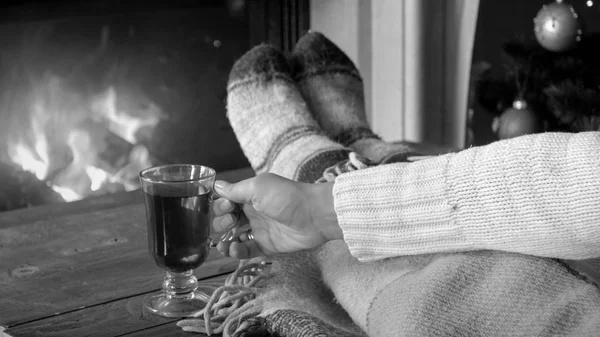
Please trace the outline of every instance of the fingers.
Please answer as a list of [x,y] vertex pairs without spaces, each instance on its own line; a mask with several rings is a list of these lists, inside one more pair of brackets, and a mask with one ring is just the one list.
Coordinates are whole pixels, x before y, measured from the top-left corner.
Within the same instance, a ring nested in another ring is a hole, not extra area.
[[234,184],[219,180],[215,182],[214,186],[216,191],[220,196],[230,200],[236,203],[251,203],[254,193],[255,186],[254,181],[255,178],[250,178]]
[[213,214],[216,216],[221,216],[227,213],[231,213],[235,210],[237,205],[232,201],[224,198],[220,198],[214,201],[213,200],[212,206]]
[[229,253],[229,247],[231,244],[231,242],[227,241],[219,241],[216,248],[218,252],[225,256],[230,256]]
[[249,224],[241,227],[235,227],[232,231],[233,237],[234,239],[230,241],[220,241],[217,245],[217,251],[226,256],[230,256],[239,259],[245,259],[265,255],[255,240],[251,240],[248,236]]
[[264,255],[258,245],[256,241],[252,240],[241,242],[233,242],[229,248],[230,252],[230,256],[237,259],[246,259]]
[[[252,205],[259,213],[278,213],[278,205],[288,202],[289,196],[297,193],[299,183],[272,173],[263,173],[256,176],[233,184],[220,180],[215,182],[215,191],[222,197],[238,204]],[[287,197],[281,199],[282,195]]]
[[247,235],[244,241],[243,236],[247,234],[243,234],[239,237],[243,241],[221,242],[217,245],[217,250],[222,254],[226,256],[230,256],[237,259],[246,259],[265,255],[259,247],[255,240],[247,240]]
[[[238,192],[247,190],[246,183],[242,184],[242,182],[235,184],[231,184],[224,181],[216,181],[215,186],[216,192],[222,197],[212,202],[213,222],[212,220],[213,228],[216,232],[222,232],[230,230],[240,222],[241,204],[243,204],[243,197],[239,196],[249,192]],[[236,187],[241,183],[242,187]]]
[[212,206],[213,216],[212,224],[213,228],[216,232],[222,232],[227,231],[239,224],[242,219],[242,214],[241,205],[233,203],[232,201],[222,198],[214,201]]
[[240,219],[238,215],[233,213],[229,213],[219,217],[214,217],[212,223],[213,228],[215,232],[219,233],[227,231],[233,228],[238,224]]

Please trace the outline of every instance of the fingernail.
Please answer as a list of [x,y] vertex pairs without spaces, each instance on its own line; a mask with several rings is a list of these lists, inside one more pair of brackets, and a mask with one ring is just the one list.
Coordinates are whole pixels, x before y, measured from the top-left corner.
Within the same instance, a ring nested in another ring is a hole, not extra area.
[[220,180],[216,180],[214,184],[214,187],[217,192],[222,192],[227,187],[228,183],[224,181]]
[[220,237],[220,241],[231,241],[234,235],[232,230],[229,230]]

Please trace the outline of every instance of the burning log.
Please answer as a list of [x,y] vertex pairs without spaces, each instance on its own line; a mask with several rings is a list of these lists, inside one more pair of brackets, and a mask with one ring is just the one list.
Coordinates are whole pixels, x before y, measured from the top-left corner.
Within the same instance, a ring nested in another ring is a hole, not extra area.
[[52,181],[55,189],[65,187],[67,189],[60,191],[64,198],[66,193],[71,193],[72,197],[67,196],[68,201],[82,198],[87,196],[133,190],[139,188],[138,171],[160,162],[151,156],[146,146],[142,144],[132,144],[107,128],[105,124],[89,121],[88,123],[81,125],[70,133],[68,144],[74,157],[59,170],[53,173]]
[[51,171],[43,177],[11,163],[0,166],[0,211],[22,208],[44,204],[78,200],[86,197],[111,193],[133,190],[139,188],[138,171],[161,162],[151,156],[146,146],[139,144],[132,144],[107,128],[105,124],[90,121],[80,125],[69,133],[67,148],[62,151],[51,151],[55,154],[67,151],[70,155],[52,156],[54,164]]
[[45,182],[40,180],[32,173],[23,170],[16,166],[0,162],[0,211],[4,211],[35,206],[44,204],[61,203],[66,202],[60,195],[49,187]]
[[135,186],[138,183],[137,178],[139,171],[151,166],[164,163],[164,161],[160,160],[155,156],[151,154],[148,148],[145,144],[132,144],[103,125],[98,125],[96,128],[102,129],[102,137],[100,141],[103,144],[102,149],[98,154],[98,167],[110,173],[113,181],[127,182],[135,179]]

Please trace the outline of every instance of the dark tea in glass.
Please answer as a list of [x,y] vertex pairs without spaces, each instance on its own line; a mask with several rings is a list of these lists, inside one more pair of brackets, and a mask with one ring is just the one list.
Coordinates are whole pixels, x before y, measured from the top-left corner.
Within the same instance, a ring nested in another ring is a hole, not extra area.
[[208,246],[210,242],[209,231],[209,206],[210,192],[206,191],[199,195],[192,195],[198,192],[184,193],[187,191],[162,191],[158,189],[150,193],[145,192],[146,210],[152,210],[147,216],[149,250],[158,266],[173,272],[182,272],[199,267],[206,259],[208,252]]
[[215,177],[215,171],[207,166],[179,164],[154,167],[140,172],[140,180],[143,188],[146,210],[149,252],[157,265],[167,271],[163,287],[163,294],[152,296],[146,303],[146,307],[152,312],[165,317],[187,317],[204,308],[209,295],[198,290],[198,283],[192,272],[206,261],[211,247],[209,210]]

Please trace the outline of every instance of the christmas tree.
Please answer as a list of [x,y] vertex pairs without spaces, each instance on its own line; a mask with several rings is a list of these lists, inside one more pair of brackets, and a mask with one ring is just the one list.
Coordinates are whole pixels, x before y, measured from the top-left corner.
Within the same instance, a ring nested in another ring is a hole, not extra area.
[[569,132],[600,131],[600,47],[600,37],[596,34],[584,34],[579,17],[570,4],[565,1],[558,0],[541,8],[534,20],[534,27],[531,36],[517,38],[505,44],[503,50],[507,59],[505,75],[501,78],[492,77],[489,72],[481,75],[474,85],[476,100],[486,109],[495,115],[492,128],[500,139],[510,138],[526,134],[551,131]]

